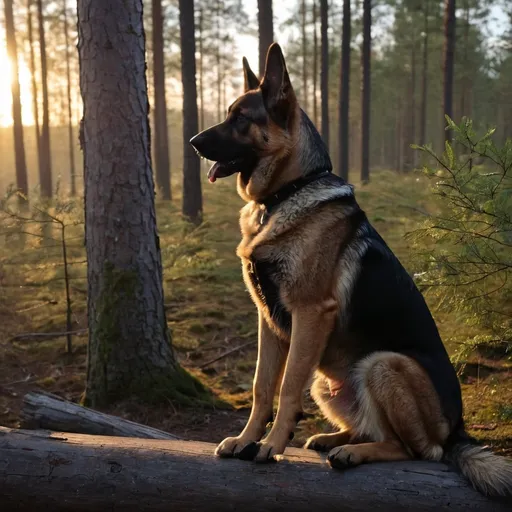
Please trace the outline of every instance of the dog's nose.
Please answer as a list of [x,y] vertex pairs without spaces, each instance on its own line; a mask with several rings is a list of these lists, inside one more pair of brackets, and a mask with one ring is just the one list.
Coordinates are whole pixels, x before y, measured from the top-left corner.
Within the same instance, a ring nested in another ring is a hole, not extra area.
[[202,157],[216,161],[219,156],[219,146],[221,146],[223,141],[221,136],[219,134],[219,125],[215,125],[197,134],[189,140],[190,143]]
[[190,143],[196,150],[201,151],[201,147],[203,144],[205,138],[203,134],[204,134],[204,132],[200,132],[190,139]]

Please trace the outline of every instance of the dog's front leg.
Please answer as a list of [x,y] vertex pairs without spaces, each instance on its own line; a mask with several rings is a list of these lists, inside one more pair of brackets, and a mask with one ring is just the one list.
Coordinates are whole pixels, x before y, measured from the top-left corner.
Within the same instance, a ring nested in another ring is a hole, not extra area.
[[267,437],[256,446],[254,460],[261,461],[273,460],[275,455],[283,453],[291,433],[295,427],[298,415],[302,412],[302,394],[310,376],[319,363],[334,325],[338,309],[337,303],[333,298],[318,304],[295,308],[292,313],[292,331],[290,347],[280,391],[278,411],[272,429]]
[[247,424],[239,436],[227,438],[218,445],[215,453],[222,457],[240,456],[242,458],[252,458],[249,452],[254,451],[251,447],[264,435],[267,423],[272,420],[274,398],[278,381],[282,371],[288,348],[286,344],[278,338],[268,325],[260,311],[259,318],[258,357],[253,386],[253,402],[251,414]]

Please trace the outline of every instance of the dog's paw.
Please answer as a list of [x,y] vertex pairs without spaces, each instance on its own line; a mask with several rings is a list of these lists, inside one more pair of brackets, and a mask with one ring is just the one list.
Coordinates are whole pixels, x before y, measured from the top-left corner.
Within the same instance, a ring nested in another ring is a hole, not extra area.
[[215,451],[215,455],[224,458],[237,457],[243,460],[252,460],[257,452],[256,442],[238,437],[228,437],[221,442],[217,447]]
[[265,463],[272,462],[276,462],[276,456],[281,454],[284,452],[284,448],[281,449],[270,443],[264,442],[259,442],[237,443],[237,438],[226,438],[217,448],[215,454],[221,457],[236,457],[241,460],[260,462]]
[[281,448],[273,444],[268,442],[263,441],[256,444],[257,450],[252,460],[259,462],[276,462],[275,456],[282,454],[284,452],[284,448],[285,447]]
[[360,455],[351,451],[351,446],[339,446],[332,449],[327,456],[327,460],[331,467],[338,469],[345,469],[359,465],[362,463],[362,459]]
[[325,452],[329,451],[332,447],[332,443],[329,435],[323,434],[318,434],[309,438],[304,445],[304,449],[314,450],[321,452]]

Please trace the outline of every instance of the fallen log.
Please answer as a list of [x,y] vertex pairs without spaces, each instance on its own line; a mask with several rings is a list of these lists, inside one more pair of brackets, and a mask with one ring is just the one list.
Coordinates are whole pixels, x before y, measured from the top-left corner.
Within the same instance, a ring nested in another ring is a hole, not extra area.
[[140,438],[178,440],[178,437],[161,430],[87,408],[65,400],[53,394],[30,392],[23,398],[23,408],[20,414],[20,424],[23,429],[44,429],[57,431],[72,432],[85,434]]
[[311,451],[290,448],[277,464],[265,464],[216,458],[213,454],[214,445],[196,442],[153,440],[19,430],[0,427],[0,511],[26,511],[41,510],[86,512],[104,510],[128,512],[153,511],[228,511],[261,512],[326,510],[331,511],[421,511],[434,510],[499,512],[511,509],[504,504],[490,501],[468,486],[465,480],[442,463],[420,462],[368,464],[342,472],[329,469],[323,456]]

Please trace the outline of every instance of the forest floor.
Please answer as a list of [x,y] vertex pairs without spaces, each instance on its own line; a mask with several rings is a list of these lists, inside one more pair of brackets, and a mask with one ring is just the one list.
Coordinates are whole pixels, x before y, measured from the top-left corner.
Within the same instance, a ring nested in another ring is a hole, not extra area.
[[[172,205],[158,204],[158,220],[164,268],[165,305],[173,343],[182,365],[213,390],[229,406],[215,409],[190,409],[171,403],[158,407],[149,407],[136,402],[123,403],[106,411],[166,430],[187,439],[218,442],[227,435],[235,435],[242,429],[250,408],[252,380],[256,357],[257,333],[257,314],[242,281],[240,265],[234,251],[239,240],[238,212],[243,204],[236,194],[233,177],[210,185],[204,184],[204,223],[196,229],[183,222],[179,213],[179,184],[174,189],[176,200]],[[65,296],[60,248],[29,243],[21,250],[3,242],[0,251],[0,425],[17,426],[22,399],[26,392],[39,389],[54,393],[73,401],[79,401],[84,388],[86,364],[86,334],[73,336],[73,354],[66,354],[65,337],[44,341],[11,341],[19,333],[65,331]],[[476,354],[458,368],[463,390],[466,422],[471,434],[493,446],[499,452],[512,456],[512,366],[510,362],[484,354]],[[421,212],[429,207],[427,184],[417,174],[402,176],[388,172],[375,172],[370,185],[356,188],[357,199],[373,223],[410,272],[418,270],[418,261],[405,234],[420,226],[423,219]],[[73,312],[73,329],[86,329],[86,287],[82,227],[77,225],[70,241]],[[463,339],[475,334],[461,317],[438,311],[435,297],[426,296],[449,350],[454,348],[452,338]],[[312,433],[329,428],[308,401],[312,415],[298,425],[293,445],[298,446]]]

